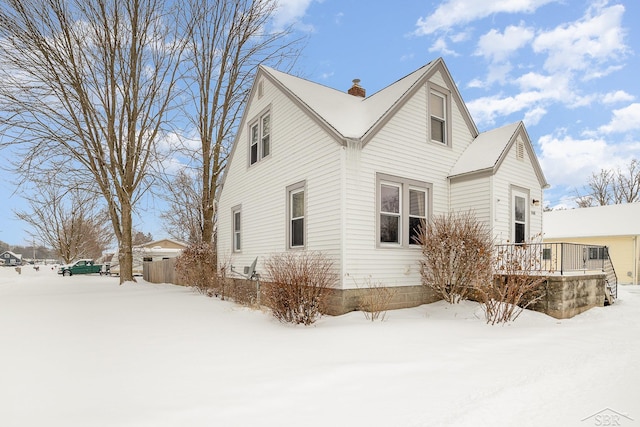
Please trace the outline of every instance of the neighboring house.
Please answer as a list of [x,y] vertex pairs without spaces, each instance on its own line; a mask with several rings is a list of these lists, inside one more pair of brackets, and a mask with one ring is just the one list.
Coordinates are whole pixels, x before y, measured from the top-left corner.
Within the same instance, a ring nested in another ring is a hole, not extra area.
[[[142,275],[143,271],[143,262],[160,261],[166,259],[177,257],[182,251],[188,247],[189,244],[171,239],[162,239],[133,247],[133,271],[134,275]],[[119,269],[118,252],[116,252],[111,259],[111,274],[119,274]]]
[[230,156],[218,201],[217,250],[221,260],[228,259],[236,266],[248,266],[258,256],[257,273],[264,273],[263,262],[271,254],[289,251],[320,251],[331,258],[339,274],[339,291],[353,290],[372,285],[419,287],[421,280],[419,270],[420,247],[413,241],[419,221],[452,211],[472,211],[492,229],[497,242],[519,242],[541,232],[543,190],[547,185],[524,125],[520,122],[487,132],[479,133],[443,60],[437,59],[369,97],[356,79],[347,93],[330,88],[262,66],[258,70]]
[[640,284],[640,203],[631,203],[566,210],[557,210],[543,213],[544,225],[544,243],[562,242],[608,246],[608,252],[620,283]]
[[0,259],[4,260],[3,265],[6,266],[15,266],[22,265],[22,255],[20,254],[16,254],[11,251],[7,250],[0,254]]

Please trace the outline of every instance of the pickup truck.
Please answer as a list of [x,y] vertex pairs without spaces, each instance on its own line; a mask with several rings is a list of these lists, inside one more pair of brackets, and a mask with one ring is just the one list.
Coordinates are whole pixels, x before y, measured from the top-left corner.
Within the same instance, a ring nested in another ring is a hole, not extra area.
[[82,259],[76,261],[72,264],[62,265],[58,270],[58,274],[62,274],[64,276],[70,276],[76,274],[87,274],[98,273],[101,275],[110,273],[109,264],[95,264],[94,260],[90,259]]

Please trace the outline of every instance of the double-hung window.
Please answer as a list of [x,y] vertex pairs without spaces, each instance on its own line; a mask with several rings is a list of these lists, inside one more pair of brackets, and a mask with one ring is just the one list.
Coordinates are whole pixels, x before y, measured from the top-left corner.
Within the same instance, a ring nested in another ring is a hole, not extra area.
[[382,174],[377,174],[377,224],[378,246],[402,246],[406,247],[418,244],[417,240],[422,223],[427,220],[429,209],[429,193],[431,189],[431,185],[420,181],[410,180]]
[[233,208],[232,211],[233,235],[233,252],[240,252],[242,248],[242,243],[241,234],[242,230],[241,225],[241,209],[239,206]]
[[287,207],[288,213],[288,225],[287,229],[288,239],[288,246],[290,249],[299,248],[304,248],[305,244],[306,232],[305,213],[306,215],[305,190],[305,182],[300,182],[302,183],[295,184],[287,188],[288,203]]
[[428,115],[428,140],[435,143],[441,144],[445,146],[451,146],[451,92],[447,89],[432,83],[427,84],[427,93],[428,99],[427,103]]
[[250,165],[254,164],[266,157],[270,154],[271,140],[271,117],[270,112],[262,113],[259,118],[249,126],[250,152]]
[[444,96],[436,92],[432,91],[430,94],[429,102],[430,112],[431,140],[440,143],[446,144],[446,120],[445,115],[446,101]]

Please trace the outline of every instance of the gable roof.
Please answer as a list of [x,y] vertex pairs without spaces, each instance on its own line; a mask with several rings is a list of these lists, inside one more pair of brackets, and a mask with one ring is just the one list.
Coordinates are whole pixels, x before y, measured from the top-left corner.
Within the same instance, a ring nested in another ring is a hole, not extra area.
[[2,256],[7,253],[10,254],[11,257],[14,258],[21,260],[22,258],[22,254],[16,254],[13,252],[9,250],[5,250],[0,256]]
[[616,236],[635,236],[640,235],[640,203],[621,204],[545,212],[543,214],[543,229],[545,238],[595,237]]
[[452,92],[454,98],[461,109],[472,134],[477,136],[478,132],[442,59],[438,58],[372,95],[365,98],[359,97],[281,72],[266,66],[260,65],[259,75],[264,75],[293,101],[317,121],[340,142],[350,139],[361,139],[365,144],[393,113],[436,72],[440,71]]
[[138,245],[134,247],[139,248],[147,248],[151,249],[158,248],[174,248],[183,249],[187,248],[190,244],[169,238],[165,238],[163,239],[157,240]]
[[517,139],[518,135],[521,135],[535,172],[542,187],[546,188],[548,185],[536,156],[525,128],[523,122],[519,121],[499,128],[484,132],[478,135],[467,148],[450,171],[449,178],[477,173],[486,172],[495,173],[507,155],[509,151]]

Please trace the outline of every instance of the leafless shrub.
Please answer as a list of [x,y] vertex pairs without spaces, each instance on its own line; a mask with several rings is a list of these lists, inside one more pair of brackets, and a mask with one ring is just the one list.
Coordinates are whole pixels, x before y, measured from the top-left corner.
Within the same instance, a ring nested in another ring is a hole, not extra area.
[[223,266],[218,270],[216,263],[215,249],[213,245],[206,243],[200,243],[189,246],[178,257],[176,261],[176,272],[182,281],[204,295],[211,296],[219,296],[224,300],[225,281],[227,268]]
[[265,263],[265,267],[268,277],[268,282],[261,284],[264,298],[263,302],[271,309],[273,315],[282,322],[309,325],[315,322],[325,310],[330,290],[336,283],[336,278],[333,268],[333,263],[323,254],[315,252],[304,252],[297,255],[292,253],[276,254],[268,258]]
[[544,297],[545,289],[543,285],[547,278],[540,274],[541,256],[538,245],[523,244],[501,247],[496,255],[495,264],[496,275],[494,279],[477,287],[476,294],[484,309],[487,323],[493,324],[514,321],[524,310]]
[[366,279],[364,286],[358,286],[359,289],[363,290],[363,295],[360,299],[358,310],[363,312],[366,319],[372,321],[379,320],[384,321],[386,317],[386,314],[389,309],[391,302],[397,293],[397,290],[392,288],[383,286],[380,282],[372,283],[370,277]]
[[434,217],[429,223],[422,225],[417,240],[422,248],[422,256],[420,262],[420,270],[423,284],[438,293],[446,302],[455,303],[468,298],[478,284],[490,282],[492,277],[492,262],[493,244],[491,234],[485,225],[479,222],[473,213],[469,211],[462,213],[451,213]]

